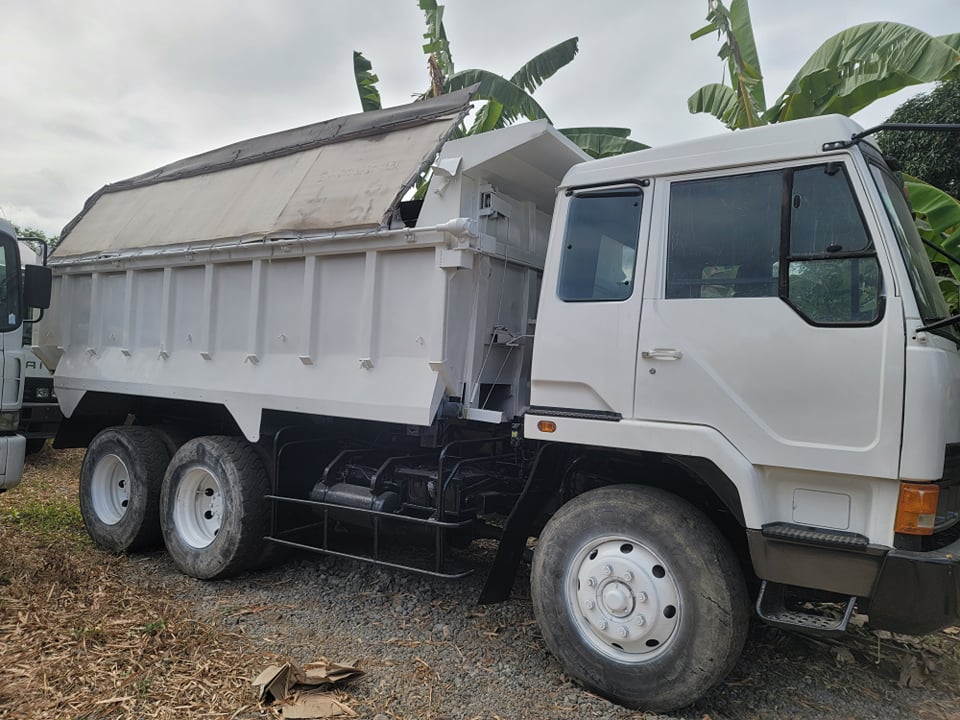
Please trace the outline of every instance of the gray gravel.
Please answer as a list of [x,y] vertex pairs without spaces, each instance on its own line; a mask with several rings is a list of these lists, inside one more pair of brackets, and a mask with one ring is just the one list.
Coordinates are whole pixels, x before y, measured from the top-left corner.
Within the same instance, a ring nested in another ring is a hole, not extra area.
[[[316,555],[292,557],[273,570],[251,573],[230,581],[204,582],[181,576],[164,553],[132,558],[133,575],[146,588],[162,588],[192,605],[196,615],[249,637],[252,648],[277,653],[304,664],[322,656],[335,660],[358,658],[368,675],[345,687],[360,717],[381,720],[400,718],[651,718],[656,716],[630,711],[581,690],[563,672],[542,643],[529,600],[527,567],[520,573],[510,602],[491,606],[476,606],[484,572],[456,582],[429,579],[351,561]],[[879,664],[872,636],[863,630],[838,645],[813,642],[755,623],[742,658],[728,681],[697,704],[668,716],[690,720],[737,718],[957,718],[960,711],[956,636],[937,635],[905,650],[895,643],[882,641]],[[900,687],[908,663],[919,664],[925,673],[914,672],[910,683],[923,682],[922,687]]]

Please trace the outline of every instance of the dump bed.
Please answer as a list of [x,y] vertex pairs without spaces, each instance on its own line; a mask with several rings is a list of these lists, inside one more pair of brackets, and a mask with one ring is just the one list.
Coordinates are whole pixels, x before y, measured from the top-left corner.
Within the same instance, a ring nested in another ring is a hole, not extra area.
[[[427,426],[439,411],[496,423],[518,415],[527,401],[532,330],[555,190],[566,170],[586,156],[544,121],[444,143],[468,111],[469,93],[463,92],[388,110],[360,114],[236,143],[100,189],[66,228],[50,263],[55,274],[52,307],[34,334],[38,353],[55,371],[56,392],[66,415],[106,394],[200,401],[226,407],[248,439],[258,438],[264,409]],[[404,201],[423,170],[433,166],[433,179],[423,201]]]

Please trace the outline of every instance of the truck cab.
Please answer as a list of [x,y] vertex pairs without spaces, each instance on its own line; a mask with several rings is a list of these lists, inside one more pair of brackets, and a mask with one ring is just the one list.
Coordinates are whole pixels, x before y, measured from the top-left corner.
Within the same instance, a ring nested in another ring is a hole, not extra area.
[[[525,419],[526,437],[624,450],[698,458],[710,471],[700,474],[746,530],[753,569],[770,591],[779,586],[813,588],[861,598],[876,626],[904,632],[925,632],[956,620],[954,611],[943,607],[944,594],[956,598],[957,585],[944,561],[958,536],[957,459],[960,449],[960,333],[954,323],[931,327],[949,315],[899,180],[870,141],[848,142],[861,128],[846,118],[833,115],[726,135],[574,166],[562,183],[545,269],[532,371],[532,409]],[[901,559],[916,551],[941,568],[939,579]],[[760,598],[759,610],[782,618]]]
[[50,275],[48,270],[41,268],[31,272],[21,284],[21,263],[15,228],[7,221],[0,218],[0,493],[15,486],[21,481],[26,443],[25,438],[17,433],[24,388],[24,355],[22,346],[24,310],[27,306],[44,307],[49,304]]

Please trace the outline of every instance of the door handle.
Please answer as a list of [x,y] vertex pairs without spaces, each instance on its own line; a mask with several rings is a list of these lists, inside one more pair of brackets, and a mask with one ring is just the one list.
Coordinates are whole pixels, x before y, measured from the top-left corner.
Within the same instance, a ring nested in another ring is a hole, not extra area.
[[650,360],[654,359],[677,360],[681,359],[683,356],[683,352],[677,349],[661,348],[655,348],[651,350],[645,350],[641,352],[641,358]]

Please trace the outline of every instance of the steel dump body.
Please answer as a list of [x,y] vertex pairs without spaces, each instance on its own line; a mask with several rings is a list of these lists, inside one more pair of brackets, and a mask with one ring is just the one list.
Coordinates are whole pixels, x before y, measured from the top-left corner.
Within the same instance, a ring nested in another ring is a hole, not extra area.
[[[88,391],[198,401],[225,406],[248,439],[258,438],[263,409],[428,426],[448,399],[457,415],[496,423],[516,415],[528,400],[529,345],[556,186],[568,168],[586,157],[543,121],[499,133],[447,143],[438,161],[435,180],[413,227],[400,221],[400,199],[462,117],[468,97],[460,94],[409,106],[421,111],[370,113],[284,133],[221,149],[103,189],[89,200],[50,261],[55,273],[52,309],[34,335],[39,354],[56,370],[57,395],[68,417]],[[515,178],[515,197],[488,190],[491,207],[479,208],[479,192],[499,179]],[[366,116],[384,115],[379,124]]]

